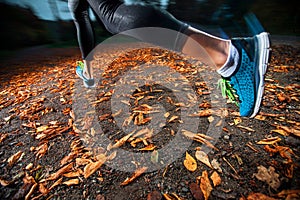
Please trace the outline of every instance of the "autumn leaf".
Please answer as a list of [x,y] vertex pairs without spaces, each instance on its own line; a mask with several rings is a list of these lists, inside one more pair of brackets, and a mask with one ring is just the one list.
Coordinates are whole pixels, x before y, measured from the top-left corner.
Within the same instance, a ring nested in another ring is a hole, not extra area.
[[71,171],[72,167],[73,167],[73,163],[69,163],[69,164],[61,168],[56,172],[50,175],[47,179],[48,180],[55,180],[61,176],[61,175],[70,171]]
[[204,200],[204,195],[200,187],[201,186],[195,183],[191,183],[189,186],[191,192],[195,200]]
[[255,174],[253,175],[259,180],[265,182],[272,188],[275,190],[277,190],[281,184],[279,178],[279,174],[276,173],[274,168],[271,165],[268,170],[267,168],[261,165],[256,168],[258,168],[258,172]]
[[79,180],[77,179],[71,179],[62,183],[63,184],[64,184],[68,186],[75,185],[79,184]]
[[87,178],[90,176],[96,171],[105,163],[106,159],[106,157],[101,157],[103,158],[95,162],[91,162],[85,166],[83,173],[84,173],[84,177]]
[[149,168],[147,167],[144,167],[137,169],[130,178],[126,178],[125,181],[124,180],[121,184],[121,186],[129,185],[128,184],[132,182],[141,175]]
[[273,198],[261,193],[254,193],[250,194],[247,198],[247,200],[277,200]]
[[209,197],[212,190],[212,187],[210,183],[210,180],[209,180],[207,171],[205,171],[207,170],[203,171],[201,176],[200,179],[200,187],[202,192],[204,196],[204,199],[207,200],[208,200]]
[[217,172],[215,170],[210,177],[210,178],[213,182],[214,187],[215,187],[221,184],[221,178]]
[[197,159],[198,160],[205,164],[206,165],[211,168],[213,168],[211,165],[211,164],[207,155],[204,151],[198,151],[200,150],[196,151],[195,156]]
[[277,137],[274,137],[270,138],[264,139],[258,142],[257,143],[257,144],[268,145],[272,144],[276,144],[276,143],[281,141],[281,138]]
[[114,144],[109,144],[107,148],[108,151],[115,148],[118,148],[124,144],[125,144],[126,141],[133,135],[134,131],[130,133],[125,136],[119,140]]
[[187,170],[192,171],[190,172],[194,172],[197,168],[197,163],[195,159],[187,152],[186,151],[186,156],[184,161],[183,163]]
[[23,155],[25,154],[21,151],[19,151],[13,155],[10,157],[9,157],[7,161],[9,166],[11,166],[15,164],[22,156]]

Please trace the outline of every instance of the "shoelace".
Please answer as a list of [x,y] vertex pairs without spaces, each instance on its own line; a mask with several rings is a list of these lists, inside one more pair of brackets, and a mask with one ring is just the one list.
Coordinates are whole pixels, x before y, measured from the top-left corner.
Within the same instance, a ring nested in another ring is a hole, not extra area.
[[221,90],[221,91],[223,98],[227,98],[229,99],[231,103],[235,103],[238,107],[239,105],[239,103],[234,89],[229,82],[229,81],[223,78],[221,78],[220,80],[219,78],[218,84],[218,88],[222,89]]
[[78,66],[83,70],[84,68],[84,63],[81,61],[77,61],[76,64]]

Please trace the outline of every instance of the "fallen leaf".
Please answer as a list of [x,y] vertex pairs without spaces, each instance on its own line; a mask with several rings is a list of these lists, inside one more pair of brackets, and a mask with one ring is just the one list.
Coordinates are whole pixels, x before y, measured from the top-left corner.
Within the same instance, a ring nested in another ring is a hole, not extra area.
[[22,155],[24,155],[22,151],[19,151],[16,153],[10,157],[9,157],[7,161],[9,166],[11,166],[15,164],[19,159],[19,157],[20,159]]
[[48,194],[49,193],[49,189],[46,188],[44,184],[45,183],[39,183],[39,192],[43,194],[44,195]]
[[280,129],[275,129],[277,130],[271,130],[271,132],[279,133],[280,134],[284,136],[288,136],[290,134],[288,133],[284,130]]
[[256,143],[258,144],[267,145],[274,144],[281,141],[281,138],[277,137],[274,137],[270,138],[264,139]]
[[197,168],[197,163],[195,159],[187,152],[186,151],[186,156],[184,161],[183,163],[187,170],[192,171],[190,172],[194,172]]
[[210,178],[213,182],[214,187],[215,187],[221,184],[221,178],[217,172],[215,170],[210,177]]
[[206,165],[211,168],[214,168],[212,167],[207,154],[203,151],[198,151],[200,150],[196,151],[195,156],[197,159],[198,160],[205,164]]
[[247,200],[277,200],[273,198],[268,196],[261,193],[254,193],[250,194],[247,198]]
[[61,183],[63,179],[62,177],[56,181],[50,186],[49,190],[51,190],[55,187],[61,184]]
[[212,190],[212,187],[210,183],[210,180],[209,180],[207,171],[205,171],[207,170],[203,171],[201,176],[200,179],[200,187],[202,192],[204,196],[204,199],[207,200],[208,200],[209,197]]
[[297,190],[283,190],[277,194],[275,195],[280,198],[284,198],[290,195],[295,196],[293,195],[300,197],[300,189],[295,189]]
[[154,163],[158,163],[158,158],[159,154],[157,150],[154,150],[151,154],[151,162]]
[[6,186],[7,186],[12,182],[10,181],[5,180],[0,177],[0,184],[5,187]]
[[61,175],[70,171],[71,171],[72,167],[73,167],[73,163],[69,163],[69,164],[61,168],[56,172],[50,175],[47,179],[48,180],[55,180],[61,176]]
[[218,161],[215,159],[214,158],[211,162],[211,164],[213,168],[214,169],[218,171],[220,173],[222,173],[223,172]]
[[144,173],[148,168],[149,167],[143,167],[138,169],[137,169],[130,178],[126,178],[126,180],[121,183],[121,186],[127,185],[133,181],[138,177]]
[[91,162],[87,165],[84,168],[84,178],[87,178],[100,168],[105,162],[106,161],[106,157],[103,157],[102,160],[100,160],[95,162]]
[[77,179],[71,179],[62,183],[63,184],[64,184],[68,186],[75,185],[79,184],[79,180]]
[[249,127],[246,127],[241,125],[237,125],[238,128],[244,129],[251,132],[255,132],[255,130]]
[[82,174],[81,173],[78,169],[77,171],[70,172],[62,175],[65,177],[70,178],[78,177]]
[[269,166],[269,169],[265,168],[265,167],[261,165],[256,168],[258,168],[258,172],[255,174],[253,175],[259,180],[265,182],[272,188],[275,190],[277,190],[281,184],[279,178],[279,174],[276,173],[274,168],[271,166]]
[[151,151],[155,149],[157,147],[153,144],[149,144],[149,145],[143,148],[139,149],[141,151]]
[[174,193],[170,194],[164,193],[166,194],[163,194],[164,199],[167,200],[182,200],[178,195]]
[[189,186],[191,192],[195,200],[204,200],[204,195],[201,189],[200,190],[200,185],[199,185],[195,183],[191,183]]
[[108,151],[112,149],[117,148],[121,146],[132,136],[134,132],[132,132],[128,134],[119,140],[114,144],[113,145],[111,144],[108,145],[107,149]]

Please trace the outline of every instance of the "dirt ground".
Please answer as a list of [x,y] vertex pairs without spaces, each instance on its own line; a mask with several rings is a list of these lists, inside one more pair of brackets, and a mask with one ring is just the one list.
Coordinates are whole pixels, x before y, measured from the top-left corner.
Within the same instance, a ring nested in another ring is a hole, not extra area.
[[[133,56],[124,55],[112,64],[110,72],[102,88],[97,88],[97,100],[95,104],[97,119],[105,135],[122,149],[133,152],[140,152],[143,147],[146,152],[151,152],[151,161],[137,160],[129,156],[124,158],[135,167],[136,172],[126,172],[110,167],[112,162],[120,162],[117,154],[100,145],[96,150],[87,145],[82,136],[93,135],[89,123],[90,118],[86,115],[84,119],[76,119],[72,105],[79,100],[74,98],[78,81],[75,71],[76,61],[80,59],[78,48],[68,48],[60,49],[40,47],[21,52],[14,58],[2,62],[0,72],[0,199],[110,199],[114,200],[161,199],[300,199],[300,127],[300,83],[299,46],[277,44],[272,47],[272,55],[266,77],[265,93],[260,111],[257,117],[253,119],[238,116],[238,108],[234,103],[228,103],[223,114],[214,113],[210,108],[211,100],[206,96],[211,89],[200,83],[204,80],[198,80],[193,67],[185,63],[179,63],[177,57],[162,51],[155,51],[134,52]],[[135,125],[147,125],[151,119],[147,113],[158,100],[164,106],[167,122],[160,133],[150,138],[133,138],[137,145],[133,146],[126,137],[127,133],[118,129],[114,120],[115,115],[110,111],[109,102],[116,77],[125,71],[127,65],[133,66],[145,59],[152,62],[154,58],[171,66],[175,70],[187,76],[197,94],[201,112],[195,115],[199,123],[198,131],[187,137],[178,132],[180,124],[188,123],[180,116],[181,102],[168,91],[158,85],[147,85],[136,90],[130,102],[125,102],[132,110],[139,109],[146,113],[131,115]],[[191,143],[177,159],[161,168],[149,172],[143,162],[157,165],[158,150],[166,145],[176,134]],[[217,138],[210,138],[196,133],[205,133],[207,127],[220,121],[225,121]],[[87,134],[79,130],[80,121]],[[207,154],[201,149],[210,149]],[[198,153],[202,152],[202,158]],[[192,139],[197,136],[198,140]]]

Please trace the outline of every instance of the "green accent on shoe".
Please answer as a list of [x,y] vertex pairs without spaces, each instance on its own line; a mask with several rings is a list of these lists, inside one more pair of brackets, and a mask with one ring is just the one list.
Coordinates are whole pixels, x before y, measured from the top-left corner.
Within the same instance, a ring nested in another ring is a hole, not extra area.
[[235,103],[237,107],[238,106],[239,106],[238,100],[236,96],[236,94],[233,88],[230,84],[229,81],[224,78],[220,78],[222,79],[219,79],[218,84],[218,88],[222,89],[221,90],[221,91],[223,98],[227,98],[229,99],[231,103]]

